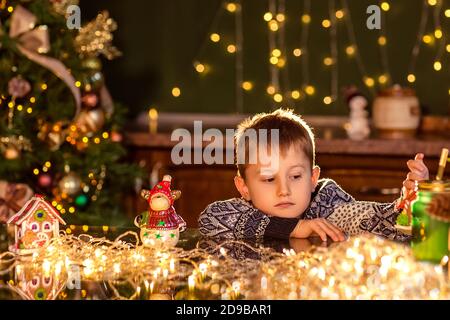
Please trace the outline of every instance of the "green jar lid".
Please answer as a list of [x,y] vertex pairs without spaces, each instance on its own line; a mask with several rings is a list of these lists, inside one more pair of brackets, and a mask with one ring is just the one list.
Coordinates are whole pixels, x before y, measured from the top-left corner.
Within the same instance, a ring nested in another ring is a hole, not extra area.
[[[446,223],[450,223],[450,180],[427,180],[419,183],[419,195],[421,192],[429,194],[430,198],[427,202],[426,210],[426,214],[437,220],[442,221]],[[417,201],[420,201],[420,195]]]
[[427,180],[419,182],[418,187],[418,191],[442,192],[450,192],[450,180]]

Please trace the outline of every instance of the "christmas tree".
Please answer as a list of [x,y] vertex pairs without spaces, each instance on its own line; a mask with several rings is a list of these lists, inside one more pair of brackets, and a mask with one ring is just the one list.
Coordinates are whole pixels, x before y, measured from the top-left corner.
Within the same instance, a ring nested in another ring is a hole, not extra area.
[[121,144],[122,136],[119,132],[124,113],[119,105],[113,103],[104,82],[100,57],[105,57],[110,60],[121,54],[112,44],[112,32],[118,27],[106,11],[98,14],[95,20],[77,29],[78,0],[52,0],[26,1],[0,0],[0,194],[1,202],[0,220],[23,204],[31,194],[40,193],[62,214],[66,222],[96,225],[121,224],[127,220],[120,205],[122,196],[132,190],[134,181],[142,174],[139,169],[122,161],[126,153]]

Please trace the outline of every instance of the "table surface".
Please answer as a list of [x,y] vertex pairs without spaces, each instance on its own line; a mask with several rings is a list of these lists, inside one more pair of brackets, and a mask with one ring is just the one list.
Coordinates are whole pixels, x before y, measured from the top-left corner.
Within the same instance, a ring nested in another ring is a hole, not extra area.
[[[250,241],[245,241],[246,246],[239,244],[227,244],[228,254],[237,259],[260,259],[258,252],[250,248],[266,247],[281,253],[286,249],[292,249],[296,252],[305,251],[314,246],[329,246],[332,242],[330,238],[327,243],[322,242],[320,238],[311,238],[307,239],[292,239],[288,240],[272,239],[265,239],[258,242]],[[111,289],[108,281],[97,281],[88,280],[81,278],[81,288],[70,288],[65,282],[55,289],[54,284],[51,290],[57,290],[56,299],[61,300],[73,299],[77,300],[96,299],[112,299],[116,298]],[[39,296],[36,296],[39,290],[33,291],[35,293],[33,297],[26,296],[20,293],[18,289],[23,283],[19,283],[17,277],[16,266],[7,272],[0,273],[0,299],[7,300],[34,299],[39,301]],[[212,253],[221,244],[220,240],[204,238],[200,235],[197,229],[188,229],[181,234],[177,247],[187,250],[196,248],[200,248]],[[133,231],[138,233],[138,229],[134,228],[108,227],[106,231],[104,227],[88,227],[86,232],[86,226],[70,226],[74,235],[87,234],[97,238],[105,238],[109,240],[113,240],[127,231]],[[12,229],[0,224],[0,254],[8,250],[8,246],[14,241]],[[33,269],[33,274],[26,275],[26,280],[35,281],[41,280],[41,286],[46,281],[42,272],[37,272]],[[0,264],[0,271],[5,271],[6,268]],[[49,298],[48,291],[44,298]],[[127,237],[123,239],[127,242]]]

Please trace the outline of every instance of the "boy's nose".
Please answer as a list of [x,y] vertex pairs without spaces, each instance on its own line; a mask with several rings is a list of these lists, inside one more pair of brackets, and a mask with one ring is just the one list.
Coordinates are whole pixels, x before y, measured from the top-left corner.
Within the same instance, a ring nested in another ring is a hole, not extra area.
[[278,196],[289,196],[290,194],[290,190],[289,186],[286,181],[281,181],[278,185]]

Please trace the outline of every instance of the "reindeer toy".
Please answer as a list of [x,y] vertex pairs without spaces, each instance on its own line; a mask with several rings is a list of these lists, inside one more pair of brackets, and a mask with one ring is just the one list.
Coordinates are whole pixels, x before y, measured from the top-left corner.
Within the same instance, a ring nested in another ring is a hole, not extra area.
[[150,190],[142,190],[141,196],[149,202],[149,211],[136,217],[134,224],[141,229],[140,234],[141,240],[144,246],[150,247],[155,246],[165,246],[170,247],[176,245],[179,239],[179,233],[185,230],[186,226],[185,221],[176,212],[173,206],[173,202],[181,197],[181,191],[177,190],[171,191],[171,175],[165,175],[161,181]]

